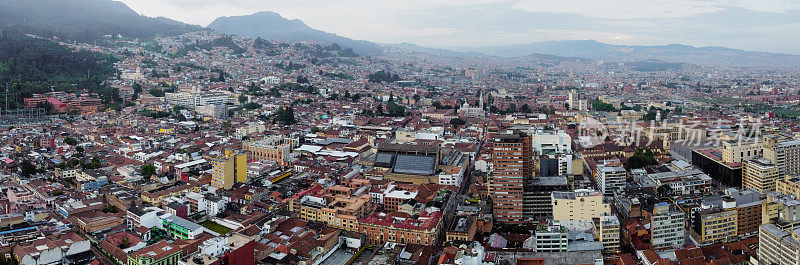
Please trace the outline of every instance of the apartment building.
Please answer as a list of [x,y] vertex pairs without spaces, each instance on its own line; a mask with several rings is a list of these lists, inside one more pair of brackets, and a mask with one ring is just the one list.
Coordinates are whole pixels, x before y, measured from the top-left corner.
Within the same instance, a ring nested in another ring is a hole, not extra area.
[[568,252],[568,239],[569,235],[567,230],[565,227],[561,226],[559,222],[555,221],[552,225],[539,224],[533,234],[534,239],[533,252]]
[[779,170],[778,166],[763,158],[746,160],[743,165],[743,179],[742,184],[744,189],[753,189],[763,193],[771,192],[776,190],[776,184],[779,177]]
[[600,217],[600,223],[598,236],[600,241],[603,245],[603,251],[604,255],[608,256],[612,256],[620,254],[620,222],[618,218],[614,215],[605,215]]
[[798,239],[800,236],[797,229],[793,230],[783,229],[773,224],[766,224],[759,227],[758,262],[759,264],[780,265],[800,265],[800,242]]
[[775,135],[768,135],[764,137],[764,152],[763,157],[778,166],[780,176],[790,175],[795,176],[800,174],[800,140],[789,139]]
[[691,226],[693,230],[692,236],[702,245],[707,245],[717,243],[724,243],[731,242],[737,239],[737,211],[735,199],[729,197],[725,197],[721,205],[702,204],[700,209],[694,214],[694,218],[691,222]]
[[614,190],[617,189],[624,189],[626,184],[627,172],[621,164],[619,160],[604,160],[601,165],[597,165],[596,181],[599,191],[605,196],[613,196]]
[[681,211],[675,208],[670,204],[666,202],[662,202],[655,205],[652,215],[650,216],[651,226],[651,239],[652,245],[655,250],[675,250],[683,247],[685,242],[685,232],[684,228],[685,224],[685,214]]
[[489,178],[489,194],[492,198],[494,215],[495,220],[502,223],[522,223],[524,219],[523,210],[523,188],[525,179],[532,177],[533,171],[533,167],[531,141],[531,137],[524,133],[511,133],[496,136],[493,140],[492,155],[492,169]]
[[212,160],[212,178],[211,185],[218,188],[227,189],[232,188],[235,183],[243,183],[247,182],[247,153],[237,153],[226,151],[225,157],[219,157]]

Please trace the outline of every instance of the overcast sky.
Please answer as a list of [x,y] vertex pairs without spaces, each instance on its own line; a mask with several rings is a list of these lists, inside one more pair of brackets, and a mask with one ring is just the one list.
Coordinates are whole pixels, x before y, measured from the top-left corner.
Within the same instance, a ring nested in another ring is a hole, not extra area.
[[145,16],[162,16],[188,23],[206,26],[217,17],[251,14],[260,11],[274,11],[288,18],[302,20],[311,27],[346,37],[384,43],[407,42],[429,47],[471,47],[519,44],[549,40],[579,40],[592,39],[606,43],[621,44],[659,45],[676,43],[700,46],[721,46],[750,50],[800,54],[800,0],[482,0],[200,0],[120,0]]

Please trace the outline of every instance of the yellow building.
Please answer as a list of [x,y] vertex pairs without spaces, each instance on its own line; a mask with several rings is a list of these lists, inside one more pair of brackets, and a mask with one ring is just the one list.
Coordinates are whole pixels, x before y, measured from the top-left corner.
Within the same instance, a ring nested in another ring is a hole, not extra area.
[[220,157],[212,160],[212,178],[211,185],[218,188],[226,189],[230,189],[235,182],[234,165],[234,159],[226,157]]
[[600,217],[599,241],[602,242],[604,249],[603,251],[604,255],[609,256],[617,255],[620,251],[620,223],[618,218],[614,215],[608,215]]
[[787,174],[784,179],[777,181],[776,186],[776,191],[783,194],[792,195],[796,198],[800,198],[800,177],[793,177]]
[[763,155],[764,146],[763,143],[756,138],[750,138],[739,141],[735,140],[727,140],[722,142],[722,159],[727,163],[741,163],[746,160],[752,159]]
[[724,198],[722,207],[714,206],[698,210],[695,219],[692,223],[694,233],[692,235],[700,244],[705,245],[719,243],[726,243],[731,242],[737,239],[738,212],[735,202],[732,198]]
[[604,202],[602,194],[594,190],[580,189],[573,192],[564,192],[554,191],[552,194],[553,220],[558,221],[581,220],[591,220],[602,216],[611,214],[610,204]]
[[226,151],[224,157],[219,157],[212,160],[212,178],[211,185],[218,188],[229,189],[237,182],[242,183],[247,182],[247,153],[237,153],[230,151]]
[[300,218],[307,221],[316,221],[324,223],[329,226],[349,231],[358,231],[358,219],[363,218],[371,214],[374,209],[371,197],[366,194],[355,197],[339,194],[332,196],[321,197],[307,196],[303,197],[298,205]]
[[779,171],[777,166],[769,161],[768,160],[759,158],[745,161],[743,165],[743,181],[742,181],[744,189],[754,189],[760,192],[765,193],[771,192],[776,190],[776,183],[778,179],[778,175]]

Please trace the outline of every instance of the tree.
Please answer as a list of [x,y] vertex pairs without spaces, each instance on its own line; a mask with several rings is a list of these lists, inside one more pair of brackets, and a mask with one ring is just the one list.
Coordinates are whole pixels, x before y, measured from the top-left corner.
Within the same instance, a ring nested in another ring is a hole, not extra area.
[[247,103],[244,105],[245,109],[246,109],[250,111],[255,110],[261,108],[261,104],[254,102],[249,102],[251,103]]
[[309,79],[306,77],[301,75],[297,77],[297,83],[303,84],[307,84],[309,83]]
[[524,104],[520,107],[520,112],[525,113],[531,113],[532,111],[528,104],[526,103]]
[[142,86],[137,82],[135,82],[132,86],[133,89],[135,94],[138,94],[142,92]]
[[76,150],[78,153],[83,153],[85,151],[83,147],[79,146],[78,147],[77,145]]
[[453,126],[457,128],[461,126],[466,124],[466,121],[462,119],[458,118],[454,118],[450,120],[450,122]]
[[654,153],[649,148],[643,151],[640,149],[635,152],[633,156],[630,157],[626,163],[626,166],[630,169],[635,169],[642,168],[646,166],[659,164],[658,163],[654,156]]
[[36,166],[31,163],[31,162],[27,160],[20,162],[20,167],[21,175],[24,177],[28,177],[36,173]]
[[217,80],[220,82],[225,82],[225,78],[224,73],[220,72]]
[[238,96],[238,100],[240,104],[244,104],[248,99],[246,95],[242,94]]
[[616,110],[612,104],[609,104],[602,101],[598,99],[597,99],[592,102],[592,106],[594,110],[601,111],[616,111]]
[[165,96],[165,92],[163,90],[156,88],[152,88],[149,90],[149,94],[155,97],[163,97]]
[[76,139],[71,137],[68,137],[64,139],[64,143],[68,144],[69,145],[75,146],[78,143]]
[[670,192],[670,189],[668,185],[662,185],[657,188],[657,195],[661,197],[665,197],[669,196]]
[[280,123],[284,125],[290,125],[296,123],[295,117],[294,116],[294,112],[292,108],[288,106],[284,106],[276,111],[274,121]]
[[141,173],[145,178],[149,178],[151,176],[156,174],[156,169],[154,165],[150,164],[146,164],[141,167]]

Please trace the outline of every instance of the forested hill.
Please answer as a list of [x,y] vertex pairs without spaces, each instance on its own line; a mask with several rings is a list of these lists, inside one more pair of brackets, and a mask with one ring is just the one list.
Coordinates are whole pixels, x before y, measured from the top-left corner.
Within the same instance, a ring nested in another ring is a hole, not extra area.
[[[113,64],[117,59],[113,56],[84,51],[76,51],[50,40],[31,37],[16,29],[3,29],[0,33],[0,88],[4,89],[6,84],[10,84],[14,99],[29,97],[35,93],[44,93],[52,90],[73,92],[86,91],[102,93],[104,88],[100,84],[106,77],[116,74]],[[9,99],[9,107],[14,108],[21,104],[20,100]],[[107,93],[109,97],[114,97],[113,93]]]
[[149,38],[158,35],[173,35],[203,29],[199,26],[186,24],[165,18],[156,18],[141,16],[122,2],[107,0],[0,0],[0,25],[5,27],[12,26],[23,30],[28,33],[44,36],[56,36],[76,41],[89,43],[106,35],[115,35],[119,34],[129,37]]

